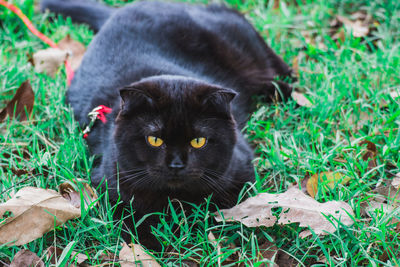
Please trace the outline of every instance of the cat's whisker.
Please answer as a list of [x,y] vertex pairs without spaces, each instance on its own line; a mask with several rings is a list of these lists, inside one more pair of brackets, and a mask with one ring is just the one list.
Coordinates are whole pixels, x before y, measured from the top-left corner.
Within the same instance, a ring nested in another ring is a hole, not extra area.
[[205,183],[206,181],[206,185],[210,187],[210,189],[214,190],[219,194],[226,196],[229,195],[226,191],[222,186],[222,185],[215,180],[211,177],[209,175],[205,174],[206,175],[201,176],[201,178]]
[[[122,177],[121,182],[120,180],[120,185],[122,185],[128,182],[132,182],[134,180],[139,177],[147,174],[147,170],[141,170],[143,171],[139,171],[130,175]],[[139,180],[138,178],[138,181],[142,179],[141,177]],[[135,180],[134,183],[136,182]]]
[[149,178],[148,180],[149,176],[145,174],[146,175],[142,177],[130,184],[130,186],[135,187],[139,187],[145,183],[143,182],[147,182],[148,184]]
[[119,171],[112,175],[108,177],[109,179],[112,178],[123,175],[125,175],[136,172],[141,171],[146,169],[143,168],[134,168],[129,170],[123,171]]
[[210,169],[204,169],[205,173],[207,173],[213,176],[214,176],[219,179],[225,181],[229,181],[229,185],[237,187],[241,187],[243,186],[243,182],[239,180],[239,181],[234,179],[230,179],[221,173],[218,172]]

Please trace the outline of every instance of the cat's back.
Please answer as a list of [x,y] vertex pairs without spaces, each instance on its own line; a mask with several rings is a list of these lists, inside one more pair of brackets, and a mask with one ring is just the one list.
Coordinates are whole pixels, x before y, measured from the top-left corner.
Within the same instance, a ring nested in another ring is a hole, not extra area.
[[103,26],[90,45],[84,57],[82,64],[75,77],[67,95],[68,101],[73,106],[77,119],[82,123],[86,123],[86,114],[94,107],[100,105],[115,106],[118,99],[118,89],[146,77],[157,75],[178,75],[196,78],[237,90],[240,84],[246,83],[244,76],[240,82],[242,70],[267,73],[269,59],[273,53],[265,44],[250,24],[237,12],[222,6],[213,5],[207,6],[176,3],[150,2],[135,2],[116,11]]
[[77,118],[80,123],[87,123],[86,114],[94,107],[101,104],[110,106],[114,106],[118,98],[117,89],[148,76],[166,74],[184,75],[194,77],[199,73],[193,69],[203,67],[197,62],[193,61],[192,57],[196,55],[201,58],[205,52],[208,41],[204,40],[205,34],[201,33],[207,28],[211,31],[218,31],[216,24],[222,24],[222,18],[214,13],[238,16],[233,12],[229,12],[225,7],[210,7],[173,3],[139,1],[125,6],[115,11],[102,27],[90,44],[81,65],[74,78],[67,94],[67,101],[73,106]]

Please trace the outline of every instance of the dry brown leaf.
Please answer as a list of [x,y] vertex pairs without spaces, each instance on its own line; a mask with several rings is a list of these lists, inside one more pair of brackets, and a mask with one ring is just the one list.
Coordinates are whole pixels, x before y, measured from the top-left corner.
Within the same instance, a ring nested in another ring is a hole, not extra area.
[[389,204],[377,201],[371,200],[367,202],[367,207],[365,207],[365,211],[371,218],[372,216],[372,214],[371,213],[377,210],[381,210],[384,214],[387,214],[393,211],[395,208],[394,206]]
[[21,267],[30,266],[41,267],[45,267],[44,262],[34,253],[28,250],[24,249],[22,249],[16,254],[15,255],[9,267]]
[[208,235],[208,239],[214,246],[215,247],[217,248],[218,266],[219,267],[221,266],[221,247],[214,235],[211,231],[210,231]]
[[59,193],[73,205],[74,207],[79,208],[80,208],[81,204],[81,200],[79,192],[75,191],[75,190],[71,184],[67,182],[65,182],[59,185]]
[[[63,251],[63,249],[54,246],[50,246],[46,251],[46,255],[47,261],[49,261],[56,266],[58,258],[60,257]],[[89,258],[84,254],[75,252],[76,251],[72,251],[70,258],[73,259],[74,259],[73,262],[79,264],[77,265],[81,264]],[[68,261],[67,264],[69,266],[76,266],[70,262],[72,261]]]
[[46,249],[46,257],[47,261],[50,261],[50,263],[55,265],[57,262],[58,257],[62,254],[63,250],[61,248],[53,246],[51,246]]
[[65,182],[59,185],[59,192],[65,199],[69,200],[74,207],[79,208],[81,207],[81,194],[83,197],[83,203],[86,210],[92,203],[98,199],[97,194],[93,188],[91,188],[89,184],[80,179],[78,179],[71,182]]
[[336,17],[339,22],[343,23],[343,24],[347,29],[351,31],[354,37],[364,37],[368,35],[369,31],[369,20],[365,19],[365,20],[358,19],[354,21],[351,20],[345,17],[339,15]]
[[299,75],[299,55],[301,54],[299,54],[293,58],[292,63],[292,68],[294,75],[298,77]]
[[78,265],[81,264],[88,259],[87,255],[86,255],[82,253],[78,253],[74,251],[73,251],[71,255],[71,258],[75,259],[74,260]]
[[337,41],[336,43],[339,48],[340,48],[343,43],[345,42],[345,31],[342,29],[339,30],[339,31],[332,36],[332,39]]
[[161,266],[153,257],[146,253],[144,249],[138,244],[131,244],[129,247],[125,242],[121,245],[123,246],[119,253],[119,255],[120,263],[121,267],[135,267],[139,266],[146,267],[161,267]]
[[[263,226],[270,227],[277,223],[279,224],[300,223],[301,228],[309,226],[316,234],[322,234],[333,233],[338,227],[336,220],[332,219],[332,223],[324,217],[331,216],[338,220],[345,225],[349,225],[353,224],[352,216],[354,214],[351,208],[347,203],[339,201],[331,201],[324,203],[320,203],[300,191],[299,189],[292,187],[283,193],[275,194],[262,193],[248,199],[242,203],[230,209],[220,210],[226,221],[238,221],[249,227],[254,227]],[[279,219],[272,214],[272,207],[283,207]],[[299,234],[303,238],[312,234],[308,229]],[[222,221],[221,214],[216,214],[216,221]]]
[[272,242],[266,241],[266,242],[259,246],[259,249],[257,257],[257,261],[266,260],[269,262],[268,266],[273,267],[278,267],[278,266],[275,262],[277,258],[278,254],[278,248]]
[[303,94],[299,92],[293,91],[291,97],[295,100],[298,105],[307,107],[311,107],[312,105],[312,104]]
[[273,8],[275,9],[279,9],[280,7],[280,1],[278,0],[274,0]]
[[358,132],[364,125],[368,125],[372,123],[376,118],[372,113],[363,112],[363,111],[359,113],[355,112],[351,114],[347,120],[347,124],[354,132]]
[[12,213],[0,226],[0,244],[8,243],[7,246],[16,245],[22,245],[41,237],[45,233],[53,229],[55,225],[60,225],[64,223],[68,220],[80,217],[81,211],[73,206],[57,192],[53,190],[31,187],[25,187],[18,191],[11,199],[4,203],[0,204],[0,217],[8,213]]
[[118,258],[115,254],[108,251],[102,251],[104,252],[97,257],[97,261],[101,263],[100,264],[92,266],[93,267],[112,267],[116,266],[118,262]]
[[400,188],[396,186],[398,181],[395,177],[390,184],[386,185],[382,184],[371,191],[368,200],[361,203],[361,209],[363,216],[367,215],[371,217],[371,212],[377,210],[377,209],[382,211],[385,213],[389,213],[395,209],[400,206]]
[[81,63],[84,54],[86,50],[85,46],[81,43],[72,39],[70,35],[69,34],[57,44],[59,48],[60,49],[65,51],[68,52],[69,56],[68,57],[68,61],[70,62],[71,66],[74,71],[78,69]]
[[277,258],[276,263],[278,266],[285,267],[292,267],[301,266],[301,263],[299,266],[299,262],[298,262],[287,252],[281,249],[278,252],[278,260]]
[[400,97],[400,89],[394,89],[396,90],[392,90],[389,94],[391,97],[391,98],[395,100]]
[[25,80],[17,90],[13,98],[7,105],[0,113],[0,123],[6,119],[7,115],[11,118],[18,117],[20,121],[26,121],[27,119],[26,110],[30,116],[33,108],[35,98],[34,93],[30,84],[29,80]]
[[64,62],[68,57],[68,52],[57,48],[46,48],[48,49],[40,50],[33,54],[33,63],[36,71],[40,73],[43,72],[53,77],[59,68]]
[[366,140],[362,140],[364,141],[360,142],[360,145],[364,145],[367,144],[367,148],[362,157],[363,161],[368,161],[368,169],[371,169],[376,167],[377,166],[376,159],[378,153],[377,152],[377,148],[375,144],[370,141]]
[[374,195],[375,193],[374,200],[380,200],[377,202],[387,202],[400,204],[400,189],[395,187],[391,185],[387,185],[385,186],[380,186],[371,191]]
[[397,190],[399,190],[400,188],[400,173],[397,173],[393,179],[391,183],[392,186]]
[[347,163],[347,160],[343,158],[340,156],[333,158],[333,161],[340,163]]
[[351,178],[347,176],[340,173],[328,172],[323,172],[321,173],[312,175],[308,181],[306,186],[308,194],[313,198],[315,198],[315,196],[318,190],[318,187],[322,185],[332,189],[339,183],[343,185],[347,184],[351,179]]

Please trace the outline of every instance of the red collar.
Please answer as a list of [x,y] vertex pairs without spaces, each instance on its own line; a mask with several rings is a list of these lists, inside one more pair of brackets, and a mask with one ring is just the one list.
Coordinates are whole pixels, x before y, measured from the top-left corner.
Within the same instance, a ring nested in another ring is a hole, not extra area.
[[90,119],[90,121],[89,123],[83,131],[83,138],[87,138],[89,133],[91,130],[96,120],[99,119],[105,124],[107,121],[105,114],[108,114],[112,112],[112,110],[113,109],[103,105],[99,105],[90,112],[89,113],[88,115]]

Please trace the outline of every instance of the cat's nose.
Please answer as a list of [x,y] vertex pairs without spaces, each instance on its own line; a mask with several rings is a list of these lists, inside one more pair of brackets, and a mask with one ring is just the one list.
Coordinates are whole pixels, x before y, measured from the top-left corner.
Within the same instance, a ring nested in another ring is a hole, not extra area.
[[185,168],[185,164],[184,164],[179,156],[175,156],[172,160],[168,165],[168,166],[171,170],[175,170],[177,171]]

